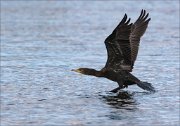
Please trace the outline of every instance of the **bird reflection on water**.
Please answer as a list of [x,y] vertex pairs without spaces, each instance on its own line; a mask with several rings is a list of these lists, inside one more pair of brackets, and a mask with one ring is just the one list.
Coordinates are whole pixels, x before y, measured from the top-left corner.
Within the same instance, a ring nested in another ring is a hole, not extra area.
[[121,120],[126,119],[124,120],[134,117],[134,112],[137,111],[138,111],[138,105],[141,103],[138,103],[135,99],[135,97],[140,96],[149,95],[153,93],[151,92],[133,92],[122,90],[119,91],[119,92],[115,94],[110,92],[106,93],[106,95],[101,96],[102,99],[104,103],[105,103],[111,107],[109,108],[112,108],[110,112],[105,116],[107,117],[111,120]]
[[137,102],[136,101],[133,97],[134,93],[133,93],[126,91],[120,91],[115,95],[111,93],[110,93],[107,95],[102,97],[106,104],[107,103],[109,105],[110,105],[114,108],[121,109],[132,110],[136,109]]
[[[119,91],[117,94],[111,93],[107,93],[107,95],[102,96],[102,100],[108,105],[112,108],[112,111],[105,116],[112,120],[119,120],[126,119],[126,117],[129,118],[128,115],[129,117],[132,113],[133,112],[137,110],[137,105],[138,105],[137,101],[132,97],[134,97],[134,93],[128,91],[122,91],[124,90]],[[122,113],[127,113],[125,114]]]

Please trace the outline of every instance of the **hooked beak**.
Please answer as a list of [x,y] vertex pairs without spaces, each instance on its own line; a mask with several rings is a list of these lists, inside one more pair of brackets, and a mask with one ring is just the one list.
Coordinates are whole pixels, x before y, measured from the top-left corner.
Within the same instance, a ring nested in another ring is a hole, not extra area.
[[73,69],[70,71],[74,71],[80,73],[82,72],[78,69]]

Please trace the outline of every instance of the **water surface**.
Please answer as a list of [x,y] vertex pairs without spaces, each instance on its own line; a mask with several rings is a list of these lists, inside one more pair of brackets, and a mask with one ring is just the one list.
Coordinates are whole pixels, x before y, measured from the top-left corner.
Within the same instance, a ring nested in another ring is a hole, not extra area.
[[[179,6],[178,1],[143,1],[139,2],[133,1],[112,1],[108,2],[100,1],[89,1],[85,2],[81,1],[28,1],[1,1],[1,12],[1,126],[16,125],[50,125],[91,126],[99,125],[116,126],[122,125],[131,126],[150,126],[154,125],[179,126],[179,26]],[[139,15],[141,9],[146,9],[150,14],[151,20],[146,33],[141,40],[141,44],[138,57],[134,69],[133,74],[145,81],[151,82],[158,92],[154,93],[150,93],[142,90],[136,86],[132,86],[116,94],[107,92],[117,87],[117,84],[106,79],[80,75],[69,70],[80,67],[90,67],[100,69],[103,67],[106,61],[106,51],[104,43],[104,39],[109,35],[119,22],[126,12],[132,19],[133,23]]]

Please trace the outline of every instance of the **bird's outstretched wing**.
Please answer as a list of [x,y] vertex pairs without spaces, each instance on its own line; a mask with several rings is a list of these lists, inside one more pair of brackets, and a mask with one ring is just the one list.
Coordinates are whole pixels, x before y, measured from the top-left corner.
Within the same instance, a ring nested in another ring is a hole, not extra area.
[[130,18],[128,19],[126,14],[125,13],[124,17],[118,25],[109,36],[105,39],[105,43],[108,55],[108,58],[106,63],[105,68],[116,70],[121,70],[123,69],[130,70],[131,64],[131,49],[129,40],[131,29],[131,25],[133,24],[129,24],[130,20]]
[[133,25],[132,24],[131,31],[129,41],[130,41],[131,51],[131,56],[132,66],[133,66],[135,61],[137,57],[139,46],[141,35],[142,37],[145,32],[147,28],[148,24],[151,19],[152,18],[148,18],[148,14],[149,16],[148,12],[147,15],[145,10],[142,10],[140,15],[139,17]]
[[144,33],[150,20],[150,19],[151,18],[147,19],[148,15],[145,10],[142,10],[140,15],[139,17],[134,24],[129,24],[130,20],[130,18],[128,19],[126,14],[125,13],[124,17],[118,25],[109,36],[105,39],[105,43],[108,55],[108,58],[106,64],[104,68],[108,69],[112,69],[117,71],[119,70],[123,70],[132,71],[134,63],[136,59],[138,52],[140,38]]

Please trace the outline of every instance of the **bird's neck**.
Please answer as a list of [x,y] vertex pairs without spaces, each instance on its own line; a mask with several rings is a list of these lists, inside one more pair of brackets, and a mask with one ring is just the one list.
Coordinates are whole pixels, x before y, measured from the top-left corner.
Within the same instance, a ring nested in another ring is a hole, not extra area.
[[103,75],[104,74],[100,71],[98,71],[94,69],[87,68],[85,72],[82,74],[89,75],[98,77],[102,77]]

